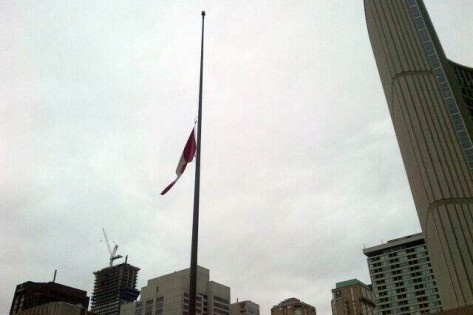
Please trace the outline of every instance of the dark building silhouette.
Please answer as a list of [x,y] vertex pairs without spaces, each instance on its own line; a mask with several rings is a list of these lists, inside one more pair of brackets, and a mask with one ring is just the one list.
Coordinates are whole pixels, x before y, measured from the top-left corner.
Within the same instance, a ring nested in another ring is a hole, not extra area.
[[443,308],[448,309],[473,304],[473,82],[473,69],[455,63],[447,59],[422,0],[364,0],[365,11],[369,36],[408,178],[420,223],[430,257]]
[[105,315],[118,315],[120,312],[120,306],[125,303],[131,302],[136,300],[140,293],[140,291],[136,289],[137,278],[138,272],[140,269],[127,263],[123,263],[118,265],[105,268],[99,271],[94,272],[95,277],[94,290],[92,297],[92,302],[91,311]]
[[53,302],[63,302],[82,307],[82,308],[87,309],[89,304],[89,298],[86,291],[81,290],[53,282],[43,283],[38,283],[30,281],[17,285],[14,295],[9,315],[15,314],[28,309]]

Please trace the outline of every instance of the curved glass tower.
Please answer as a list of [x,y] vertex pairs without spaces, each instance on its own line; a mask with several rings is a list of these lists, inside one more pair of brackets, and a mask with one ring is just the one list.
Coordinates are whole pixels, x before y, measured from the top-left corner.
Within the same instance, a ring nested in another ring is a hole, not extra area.
[[473,69],[455,63],[447,60],[422,0],[364,0],[365,11],[369,35],[396,134],[422,229],[425,238],[443,306],[447,309],[473,303]]

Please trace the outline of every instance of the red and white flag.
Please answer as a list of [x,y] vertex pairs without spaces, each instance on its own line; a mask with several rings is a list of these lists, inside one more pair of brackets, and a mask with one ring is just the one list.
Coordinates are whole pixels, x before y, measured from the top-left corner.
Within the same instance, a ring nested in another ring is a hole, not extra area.
[[188,139],[180,159],[176,170],[177,178],[166,187],[161,193],[161,195],[163,195],[167,193],[173,186],[177,181],[183,173],[188,163],[190,163],[193,159],[196,152],[197,147],[194,132],[194,127]]

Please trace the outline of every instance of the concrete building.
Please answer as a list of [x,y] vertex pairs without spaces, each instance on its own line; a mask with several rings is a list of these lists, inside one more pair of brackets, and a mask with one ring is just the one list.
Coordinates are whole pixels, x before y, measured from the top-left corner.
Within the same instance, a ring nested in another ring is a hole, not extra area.
[[17,285],[12,302],[10,311],[10,315],[19,313],[28,309],[53,302],[64,302],[78,306],[87,309],[89,305],[89,298],[86,291],[81,290],[60,284],[55,282],[39,283],[29,281],[24,283]]
[[[189,268],[149,280],[146,286],[142,288],[141,293],[140,300],[136,302],[125,304],[121,307],[121,311],[120,315],[188,315],[190,272]],[[230,295],[230,288],[226,286],[213,281],[209,281],[209,270],[205,268],[198,266],[197,271],[197,299],[196,304],[197,314],[208,315],[229,315]]]
[[271,311],[271,315],[316,315],[316,309],[312,306],[303,302],[296,298],[289,298],[272,307]]
[[332,290],[332,299],[331,303],[332,309],[332,315],[376,315],[376,309],[374,293],[371,287],[356,279],[355,279],[345,281],[336,283],[336,288]]
[[105,315],[118,315],[120,312],[120,306],[125,303],[135,301],[140,293],[136,288],[137,278],[138,272],[140,269],[125,262],[115,266],[108,267],[94,273],[95,277],[94,290],[92,297],[92,304],[91,311]]
[[230,310],[229,314],[232,315],[259,315],[259,309],[260,311],[259,305],[251,301],[247,300],[248,301],[242,301],[234,303],[230,305]]
[[429,314],[441,311],[441,303],[426,245],[423,237],[421,233],[392,240],[380,245],[364,249],[363,252],[368,258],[368,265],[373,288],[378,315],[398,314],[402,315]]
[[[458,64],[447,59],[422,0],[364,0],[368,32],[402,156],[420,222],[425,237],[443,306],[448,309],[473,303],[473,115],[473,69]],[[455,32],[454,24],[451,32]]]
[[73,305],[68,303],[62,302],[53,302],[39,306],[34,307],[17,313],[17,315],[100,315],[100,314],[89,311],[85,308],[78,305]]

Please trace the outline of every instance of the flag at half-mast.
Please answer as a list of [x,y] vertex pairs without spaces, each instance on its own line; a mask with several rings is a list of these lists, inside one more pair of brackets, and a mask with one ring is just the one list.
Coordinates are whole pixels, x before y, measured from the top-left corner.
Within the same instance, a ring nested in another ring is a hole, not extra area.
[[195,155],[197,147],[194,132],[194,127],[188,139],[180,159],[177,168],[176,167],[176,172],[177,178],[168,185],[161,193],[161,195],[163,195],[167,193],[173,186],[177,181],[183,173],[188,163],[190,163],[193,159]]

